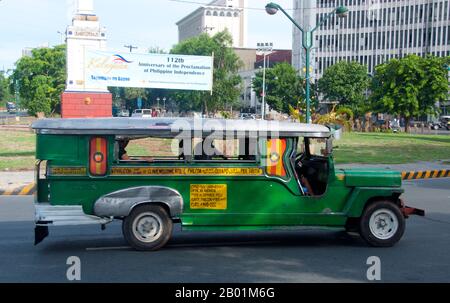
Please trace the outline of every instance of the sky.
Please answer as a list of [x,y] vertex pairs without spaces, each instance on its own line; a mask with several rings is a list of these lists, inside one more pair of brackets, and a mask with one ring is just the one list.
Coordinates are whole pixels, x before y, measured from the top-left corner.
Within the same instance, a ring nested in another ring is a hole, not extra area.
[[[159,47],[168,51],[172,46],[178,42],[178,33],[176,22],[198,8],[201,4],[189,3],[184,3],[168,0],[94,0],[95,12],[100,19],[101,25],[107,27],[108,43],[108,49],[118,51],[125,51],[124,44],[133,44],[140,48],[135,52],[144,52],[150,47]],[[61,43],[63,36],[57,32],[64,33],[66,28],[71,22],[71,18],[74,7],[74,0],[0,0],[0,70],[6,70],[14,67],[14,62],[20,58],[23,49],[29,47],[36,47],[46,45],[53,46]],[[248,22],[248,47],[255,47],[257,42],[273,42],[275,48],[286,49],[292,48],[292,26],[289,20],[281,14],[270,16],[264,12],[265,0],[248,0]],[[287,9],[292,8],[293,0],[277,0],[278,4]],[[207,3],[211,0],[186,0],[194,2]]]

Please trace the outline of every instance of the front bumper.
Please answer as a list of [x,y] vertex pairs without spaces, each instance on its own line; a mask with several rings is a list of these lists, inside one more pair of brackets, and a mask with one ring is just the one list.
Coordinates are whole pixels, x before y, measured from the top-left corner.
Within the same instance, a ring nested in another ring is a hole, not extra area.
[[406,206],[403,200],[401,198],[400,200],[400,209],[405,218],[407,218],[411,215],[425,216],[425,212],[424,210],[412,207]]

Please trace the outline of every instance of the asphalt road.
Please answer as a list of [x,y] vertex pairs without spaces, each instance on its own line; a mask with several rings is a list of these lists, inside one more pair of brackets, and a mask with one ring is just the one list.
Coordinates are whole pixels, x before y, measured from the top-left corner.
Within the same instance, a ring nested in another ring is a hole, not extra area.
[[405,184],[405,197],[409,205],[426,209],[427,217],[412,217],[407,220],[407,230],[402,240],[393,248],[369,248],[357,237],[349,237],[336,231],[321,231],[233,232],[208,232],[202,233],[182,232],[178,226],[168,247],[156,252],[137,252],[130,249],[122,239],[120,223],[112,223],[104,232],[97,226],[71,227],[57,227],[51,228],[49,237],[38,246],[33,247],[32,197],[0,197],[0,282],[66,282],[67,258],[75,255],[81,259],[81,282],[90,282],[366,282],[367,258],[375,255],[381,259],[381,282],[450,282],[450,179],[416,181]]

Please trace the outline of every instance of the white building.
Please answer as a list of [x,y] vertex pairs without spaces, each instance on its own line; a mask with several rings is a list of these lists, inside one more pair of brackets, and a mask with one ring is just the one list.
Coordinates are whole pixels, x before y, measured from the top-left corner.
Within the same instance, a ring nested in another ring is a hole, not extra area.
[[213,35],[226,29],[229,31],[233,39],[233,47],[246,47],[247,43],[247,14],[245,8],[247,4],[247,0],[215,0],[209,4],[200,7],[196,10],[179,21],[177,23],[179,35],[179,42],[199,35],[202,33],[206,33]]
[[[434,0],[293,0],[295,12],[294,18],[303,26],[312,28],[330,12],[338,6],[346,6],[349,10],[347,18],[339,19],[334,16],[324,23],[314,34],[314,48],[312,53],[313,79],[321,76],[326,68],[341,60],[357,61],[367,66],[369,73],[373,73],[375,66],[392,58],[401,57],[408,54],[446,56],[450,56],[450,8],[449,1]],[[304,67],[303,49],[301,47],[301,33],[294,28],[293,37],[293,64],[299,71],[303,71]]]
[[84,66],[85,52],[87,49],[102,50],[106,49],[106,29],[100,26],[99,18],[94,14],[93,0],[78,0],[76,12],[72,20],[72,24],[68,26],[66,32],[67,54],[67,76],[66,91],[107,91],[107,87],[101,88],[89,88],[85,86],[84,79]]

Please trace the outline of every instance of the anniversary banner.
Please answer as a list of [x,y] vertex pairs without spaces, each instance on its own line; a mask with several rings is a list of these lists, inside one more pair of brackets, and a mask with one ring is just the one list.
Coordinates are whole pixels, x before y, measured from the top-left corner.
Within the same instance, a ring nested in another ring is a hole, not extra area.
[[87,89],[92,88],[109,86],[122,87],[155,88],[210,91],[212,90],[213,78],[213,56],[196,56],[165,54],[152,54],[122,53],[91,50],[85,50],[85,64],[84,69],[85,85]]

